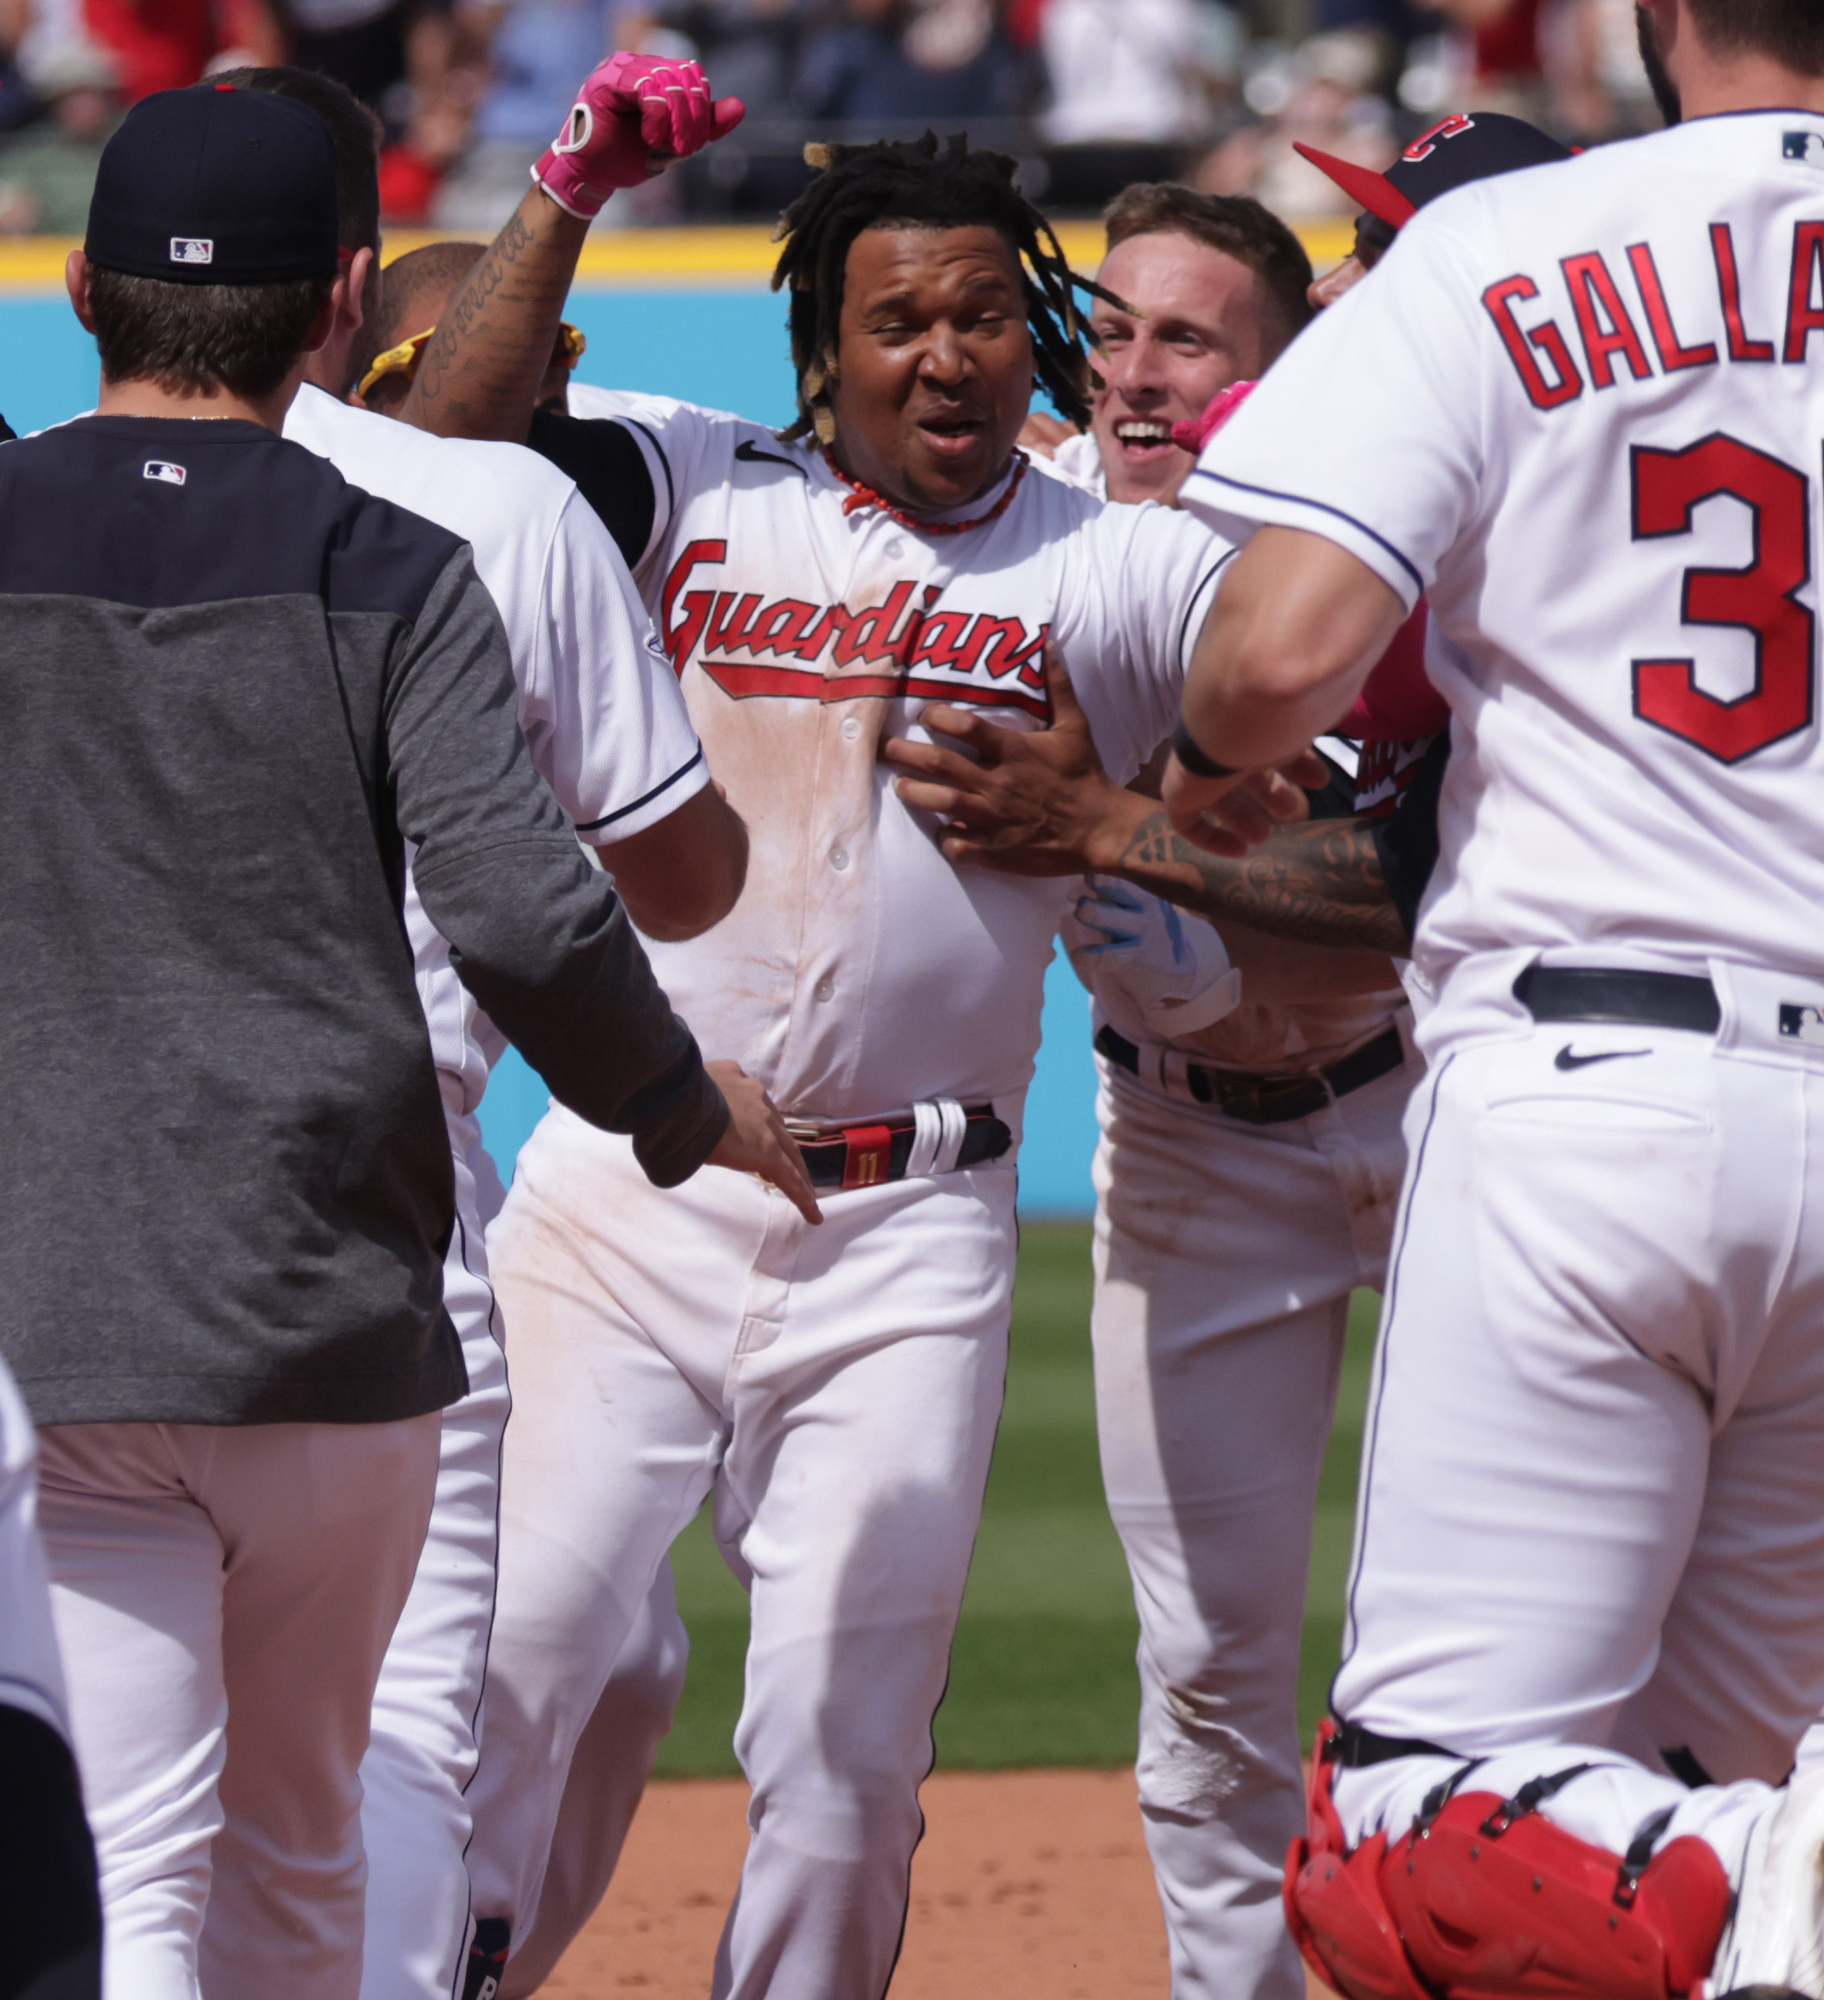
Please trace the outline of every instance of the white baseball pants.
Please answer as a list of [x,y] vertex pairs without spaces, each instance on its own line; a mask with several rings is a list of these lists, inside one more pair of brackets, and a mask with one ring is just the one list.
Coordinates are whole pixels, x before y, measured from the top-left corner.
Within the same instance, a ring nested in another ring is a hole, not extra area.
[[363,1835],[369,1858],[362,2000],[446,2000],[460,1992],[471,1926],[465,1854],[471,1830],[465,1791],[473,1775],[483,1682],[494,1603],[501,1440],[510,1405],[505,1361],[487,1268],[484,1231],[505,1198],[473,1114],[463,1112],[456,1080],[440,1073],[455,1169],[456,1223],[444,1268],[444,1302],[462,1345],[470,1392],[442,1413],[435,1501],[411,1590],[387,1650],[373,1699],[372,1736],[361,1766]]
[[1331,1421],[1351,1290],[1381,1283],[1404,1160],[1400,1118],[1420,1068],[1416,1060],[1305,1119],[1261,1128],[1162,1095],[1101,1062],[1093,1330],[1100,1451],[1109,1509],[1127,1555],[1141,1627],[1139,1787],[1143,1822],[1166,1920],[1174,2000],[1303,2000],[1304,1978],[1279,1905],[1285,1850],[1304,1822],[1295,1696],[1316,1488]]
[[670,1193],[648,1185],[626,1144],[554,1110],[525,1149],[491,1249],[514,1348],[515,1408],[503,1469],[502,1562],[470,1861],[476,1915],[504,1917],[522,1933],[533,1919],[571,1756],[669,1545],[714,1488],[717,1532],[751,1597],[752,1633],[736,1751],[753,1787],[750,1852],[713,1975],[714,2000],[881,2000],[896,1956],[921,1818],[918,1803],[1001,1403],[1014,1250],[1014,1173],[1006,1164],[830,1196],[817,1229],[759,1181],[709,1168]]
[[501,1987],[501,2000],[519,2000],[538,1991],[605,1897],[662,1739],[668,1733],[685,1680],[690,1641],[677,1609],[670,1561],[666,1561],[639,1611],[605,1688],[579,1738],[570,1764],[532,1929],[516,1944]]
[[381,1658],[409,1589],[431,1507],[440,1421],[436,1414],[383,1425],[285,1424],[237,1427],[128,1423],[49,1427],[40,1433],[40,1514],[51,1572],[54,1614],[68,1678],[74,1741],[98,1855],[105,1926],[104,1986],[109,2000],[239,2000],[266,1993],[292,2000],[355,2000],[360,1987],[365,1873],[358,1775]]
[[[1407,1127],[1412,1150],[1367,1436],[1347,1653],[1335,1690],[1338,1714],[1379,1734],[1494,1758],[1473,1786],[1507,1791],[1604,1748],[1600,1770],[1560,1791],[1541,1810],[1579,1836],[1620,1852],[1651,1811],[1675,1808],[1663,1838],[1702,1833],[1734,1876],[1745,1831],[1824,1702],[1824,1225],[1824,1051],[1778,1037],[1781,1003],[1824,1004],[1821,984],[1712,964],[1724,1018],[1717,1036],[1630,1025],[1535,1024],[1512,1002],[1509,1033],[1447,1053],[1415,1098]],[[1336,1801],[1352,1841],[1384,1824],[1403,1831],[1446,1763],[1416,1756],[1338,1775]],[[1687,1750],[1718,1783],[1692,1793],[1665,1772],[1662,1751]]]

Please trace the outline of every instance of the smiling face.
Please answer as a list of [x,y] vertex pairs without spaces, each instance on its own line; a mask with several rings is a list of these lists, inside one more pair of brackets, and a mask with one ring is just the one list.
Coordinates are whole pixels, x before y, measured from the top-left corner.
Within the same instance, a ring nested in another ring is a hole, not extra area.
[[1171,500],[1196,461],[1170,439],[1171,424],[1199,417],[1213,396],[1234,382],[1257,379],[1284,341],[1274,328],[1278,316],[1256,271],[1224,251],[1175,231],[1131,236],[1110,250],[1098,274],[1100,284],[1136,310],[1128,313],[1098,300],[1090,317],[1102,350],[1092,363],[1102,385],[1094,397],[1092,426],[1112,501]]
[[847,256],[836,368],[830,389],[837,459],[852,476],[900,506],[933,511],[965,505],[992,487],[1005,470],[1030,403],[1034,363],[1017,255],[1009,242],[991,227],[927,228],[888,225],[861,232]]

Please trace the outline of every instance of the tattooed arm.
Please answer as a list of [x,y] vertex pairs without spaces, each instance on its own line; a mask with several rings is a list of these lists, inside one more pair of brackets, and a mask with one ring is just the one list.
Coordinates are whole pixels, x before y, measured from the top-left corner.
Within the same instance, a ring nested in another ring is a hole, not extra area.
[[[1262,844],[1236,859],[1205,852],[1176,832],[1158,802],[1122,788],[1105,774],[1061,663],[1047,654],[1054,725],[1033,734],[1001,729],[964,710],[939,704],[924,711],[924,726],[967,743],[976,761],[943,747],[894,738],[883,745],[882,756],[903,772],[896,789],[907,804],[938,814],[946,824],[941,844],[947,858],[1025,875],[1102,874],[1120,876],[1217,924],[1234,923],[1293,942],[1406,955],[1410,940],[1386,883],[1366,818],[1280,824]],[[1268,811],[1282,822],[1302,799],[1284,780],[1267,798]]]
[[1095,871],[1116,874],[1215,923],[1239,923],[1279,938],[1334,947],[1357,947],[1400,957],[1410,953],[1410,939],[1387,885],[1369,821],[1365,815],[1282,826],[1241,859],[1224,858],[1199,849],[1174,830],[1163,808],[1143,800],[1149,809],[1131,830],[1118,856]]
[[443,315],[425,350],[400,416],[437,435],[525,443],[538,391],[551,359],[563,307],[589,224],[561,207],[535,184],[477,264]]

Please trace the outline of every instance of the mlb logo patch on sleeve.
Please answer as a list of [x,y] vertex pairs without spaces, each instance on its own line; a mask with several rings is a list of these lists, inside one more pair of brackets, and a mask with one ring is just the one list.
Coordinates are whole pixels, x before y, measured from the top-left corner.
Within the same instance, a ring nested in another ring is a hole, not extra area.
[[174,237],[170,239],[169,261],[179,264],[194,265],[207,265],[213,262],[213,239]]
[[187,477],[186,470],[182,465],[167,461],[153,460],[145,463],[143,470],[143,478],[178,486],[184,485]]
[[1788,160],[1807,163],[1824,170],[1824,133],[1813,131],[1789,131],[1783,134],[1783,155]]

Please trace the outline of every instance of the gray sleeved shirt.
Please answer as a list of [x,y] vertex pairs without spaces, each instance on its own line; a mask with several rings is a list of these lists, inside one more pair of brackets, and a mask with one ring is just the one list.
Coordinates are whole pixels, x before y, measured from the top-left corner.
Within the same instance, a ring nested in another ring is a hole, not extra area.
[[324,461],[252,424],[94,417],[0,449],[0,1032],[0,1343],[37,1421],[382,1422],[435,1409],[463,1391],[461,1356],[441,1303],[441,1261],[454,1214],[447,1136],[399,907],[407,840],[421,897],[466,984],[564,1102],[599,1126],[632,1134],[643,1165],[663,1185],[692,1173],[720,1139],[727,1113],[606,882],[589,868],[524,751],[504,636],[463,544],[428,522],[353,489]]

